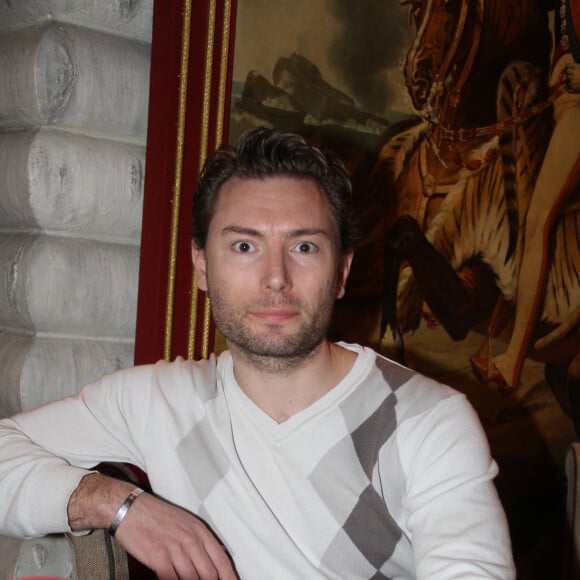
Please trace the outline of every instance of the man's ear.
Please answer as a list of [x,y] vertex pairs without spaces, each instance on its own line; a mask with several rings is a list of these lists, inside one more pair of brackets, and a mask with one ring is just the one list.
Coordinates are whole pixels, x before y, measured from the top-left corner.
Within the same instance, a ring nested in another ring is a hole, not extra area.
[[354,254],[352,250],[351,250],[341,256],[341,260],[339,264],[337,289],[337,293],[336,298],[339,299],[343,297],[345,293],[346,282],[349,274]]
[[196,282],[199,289],[203,291],[207,291],[207,264],[205,250],[201,249],[192,241],[191,249],[191,253],[193,266],[196,273]]

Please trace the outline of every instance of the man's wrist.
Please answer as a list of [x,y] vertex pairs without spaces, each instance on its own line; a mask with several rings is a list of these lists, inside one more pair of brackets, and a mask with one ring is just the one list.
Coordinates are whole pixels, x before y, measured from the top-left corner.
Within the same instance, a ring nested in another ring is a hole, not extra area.
[[108,529],[109,534],[114,537],[117,530],[119,526],[126,516],[130,508],[139,495],[144,494],[144,490],[138,487],[135,487],[123,502],[121,505]]
[[99,473],[90,473],[82,478],[69,500],[67,508],[68,519],[71,530],[76,531],[101,528],[108,529],[115,517],[121,505],[135,486],[131,483],[113,478]]

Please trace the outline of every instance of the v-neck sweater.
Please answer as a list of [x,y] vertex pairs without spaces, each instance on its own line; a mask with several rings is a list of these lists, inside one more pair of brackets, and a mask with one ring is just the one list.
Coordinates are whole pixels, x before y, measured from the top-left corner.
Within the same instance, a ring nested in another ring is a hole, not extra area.
[[13,499],[0,505],[0,533],[31,536],[68,530],[66,504],[85,471],[103,460],[131,463],[147,472],[154,493],[204,518],[225,544],[242,579],[263,579],[514,578],[507,524],[492,481],[497,471],[477,415],[463,395],[357,345],[340,344],[358,355],[346,378],[310,406],[278,424],[251,401],[235,381],[232,356],[228,351],[207,361],[176,360],[122,370],[87,386],[77,395],[0,422],[0,496]]

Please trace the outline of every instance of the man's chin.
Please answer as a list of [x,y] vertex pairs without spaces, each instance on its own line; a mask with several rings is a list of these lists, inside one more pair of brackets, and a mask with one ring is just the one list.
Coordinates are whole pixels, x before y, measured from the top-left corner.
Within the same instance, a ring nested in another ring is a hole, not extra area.
[[273,333],[271,332],[264,335],[254,336],[250,339],[229,341],[231,346],[235,349],[253,357],[268,358],[285,358],[283,359],[303,358],[315,350],[322,340],[314,341],[311,336],[305,337],[301,337],[293,335],[289,336],[279,332]]

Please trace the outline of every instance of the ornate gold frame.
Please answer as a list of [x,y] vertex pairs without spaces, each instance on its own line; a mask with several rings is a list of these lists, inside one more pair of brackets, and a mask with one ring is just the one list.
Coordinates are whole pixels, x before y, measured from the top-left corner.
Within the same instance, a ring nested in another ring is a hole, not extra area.
[[179,355],[191,358],[208,357],[215,347],[215,335],[208,298],[197,287],[190,261],[189,244],[190,207],[196,179],[208,152],[227,140],[232,54],[236,0],[159,0],[155,3],[154,16],[150,102],[140,280],[135,358],[137,364],[162,359],[169,360]]

